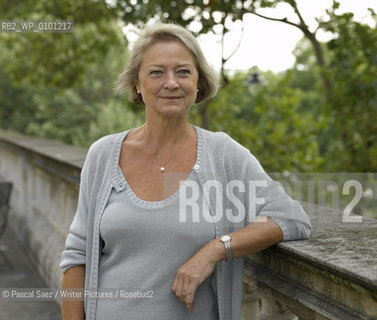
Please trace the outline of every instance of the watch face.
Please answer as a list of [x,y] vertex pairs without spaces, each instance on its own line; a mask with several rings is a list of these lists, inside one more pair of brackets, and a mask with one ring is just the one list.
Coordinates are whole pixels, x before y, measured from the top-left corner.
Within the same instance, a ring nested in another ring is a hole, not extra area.
[[220,238],[222,242],[230,241],[231,239],[232,238],[228,235],[224,235]]

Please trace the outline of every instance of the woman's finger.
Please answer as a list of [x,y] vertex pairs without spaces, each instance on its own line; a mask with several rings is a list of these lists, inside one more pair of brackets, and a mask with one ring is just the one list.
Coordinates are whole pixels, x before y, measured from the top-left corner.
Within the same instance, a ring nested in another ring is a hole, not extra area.
[[173,282],[173,284],[172,289],[174,293],[181,302],[184,302],[184,299],[182,293],[184,283],[182,278],[179,274],[178,271]]
[[190,281],[185,299],[185,303],[189,311],[192,312],[194,308],[194,299],[196,291],[198,287],[198,283],[195,281]]

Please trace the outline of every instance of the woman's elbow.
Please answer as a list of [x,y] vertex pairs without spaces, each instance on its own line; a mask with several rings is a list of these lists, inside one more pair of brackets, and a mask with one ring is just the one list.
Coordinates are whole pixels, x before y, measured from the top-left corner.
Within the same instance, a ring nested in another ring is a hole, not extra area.
[[301,240],[308,239],[311,233],[312,227],[310,223],[309,224],[303,223],[299,223],[299,226],[297,227],[298,231],[298,240],[303,239]]

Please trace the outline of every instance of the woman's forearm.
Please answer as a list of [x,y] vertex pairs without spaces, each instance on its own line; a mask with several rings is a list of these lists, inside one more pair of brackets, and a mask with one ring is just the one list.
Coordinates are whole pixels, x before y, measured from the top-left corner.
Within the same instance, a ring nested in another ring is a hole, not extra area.
[[[283,234],[280,228],[271,218],[261,217],[249,225],[239,230],[229,234],[232,238],[231,242],[232,254],[232,258],[240,257],[261,251],[283,240]],[[226,259],[226,254],[224,244],[217,238],[208,243],[211,249],[215,262]]]
[[[85,268],[84,264],[79,266],[76,266],[69,269],[64,273],[62,285],[62,290],[73,288],[78,288],[83,289],[85,285]],[[62,299],[62,320],[84,320],[85,318],[84,303],[84,299],[76,300]]]
[[[213,271],[218,261],[226,259],[226,253],[224,245],[220,240],[220,238],[216,238],[208,243],[203,247],[192,257],[182,265],[178,269],[172,285],[172,290],[180,301],[186,304],[188,310],[193,311],[194,307],[194,296],[197,288]],[[232,238],[231,243],[233,257],[239,257],[258,252],[267,248],[283,240],[283,234],[279,226],[270,218],[261,217],[249,225],[239,230],[229,234]]]

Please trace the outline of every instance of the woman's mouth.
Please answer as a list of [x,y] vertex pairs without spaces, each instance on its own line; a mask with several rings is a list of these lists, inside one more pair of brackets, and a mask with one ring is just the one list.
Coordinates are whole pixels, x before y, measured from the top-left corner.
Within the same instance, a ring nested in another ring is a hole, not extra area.
[[182,97],[176,96],[164,96],[161,98],[169,100],[174,100],[179,99]]

